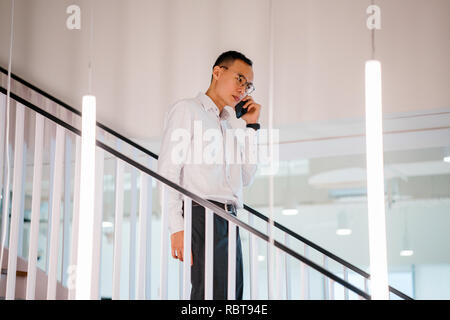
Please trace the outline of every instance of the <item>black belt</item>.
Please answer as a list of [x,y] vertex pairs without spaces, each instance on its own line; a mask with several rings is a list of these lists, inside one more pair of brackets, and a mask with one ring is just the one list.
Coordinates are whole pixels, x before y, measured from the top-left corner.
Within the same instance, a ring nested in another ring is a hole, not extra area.
[[[236,213],[236,206],[233,204],[222,203],[217,201],[211,200],[206,200],[216,205],[221,208],[222,208],[229,213]],[[203,206],[199,204],[194,201],[192,201],[192,206]]]

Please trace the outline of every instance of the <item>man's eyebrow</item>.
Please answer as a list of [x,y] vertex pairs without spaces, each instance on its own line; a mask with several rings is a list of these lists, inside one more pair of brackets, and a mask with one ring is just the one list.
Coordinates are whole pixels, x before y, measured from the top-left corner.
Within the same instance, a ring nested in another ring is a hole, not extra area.
[[237,74],[242,77],[246,80],[246,82],[250,83],[252,82],[248,82],[248,80],[243,74],[239,73]]

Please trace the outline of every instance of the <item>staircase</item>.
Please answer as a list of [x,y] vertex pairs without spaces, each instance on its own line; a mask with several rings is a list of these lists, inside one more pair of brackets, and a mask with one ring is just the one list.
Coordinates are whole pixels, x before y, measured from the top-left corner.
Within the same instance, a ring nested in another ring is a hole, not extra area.
[[[169,299],[174,288],[169,286],[173,281],[167,272],[174,261],[169,262],[170,253],[167,226],[166,206],[163,200],[157,217],[153,212],[152,184],[154,180],[168,188],[172,188],[184,195],[186,209],[192,200],[205,207],[207,213],[214,212],[248,234],[248,275],[249,299],[336,299],[336,292],[342,292],[342,299],[370,299],[370,275],[360,269],[275,221],[273,226],[284,235],[273,240],[273,247],[266,244],[271,242],[267,234],[258,230],[255,226],[263,222],[269,228],[269,218],[247,205],[237,218],[229,215],[222,209],[175,184],[159,175],[152,169],[158,157],[153,153],[100,123],[97,124],[95,220],[94,224],[93,267],[90,274],[92,299],[100,299],[101,264],[112,263],[112,274],[110,278],[111,296],[103,298],[121,299],[121,288],[124,276],[121,272],[125,257],[123,244],[124,218],[125,170],[131,171],[129,233],[138,237],[130,237],[128,256],[129,269],[128,280],[128,299]],[[78,226],[78,208],[80,180],[81,113],[15,75],[11,75],[10,136],[7,144],[4,129],[0,134],[0,168],[6,168],[0,173],[1,207],[1,219],[2,273],[0,283],[0,296],[9,299],[75,299],[75,290],[71,271],[73,265],[77,265],[77,247],[84,230]],[[48,204],[45,266],[44,270],[37,266],[39,235],[41,210],[42,166],[44,160],[50,163],[48,192],[49,198]],[[27,153],[33,154],[33,178],[31,219],[29,219],[29,239],[24,239],[24,192],[23,187],[27,172]],[[276,262],[276,267],[268,266],[267,287],[271,289],[261,295],[260,277],[262,273],[258,266],[257,247],[262,241],[272,253]],[[0,128],[6,127],[7,71],[0,67]],[[105,174],[107,162],[114,162],[114,199],[108,199],[108,205],[103,205]],[[112,261],[102,261],[102,230],[106,222],[113,225],[113,232],[108,233],[114,248]],[[179,263],[178,288],[178,299],[188,298],[189,290],[188,272],[190,265]],[[5,147],[10,149],[10,186],[6,187],[5,182],[7,177]],[[412,298],[389,286],[391,298],[408,300]],[[160,223],[160,237],[157,246],[151,233],[154,223]],[[105,208],[114,212],[114,221],[102,221]],[[292,285],[301,285],[300,296],[293,296]],[[154,266],[159,266],[158,281],[152,280]],[[348,281],[350,273],[362,280],[355,284]],[[310,256],[311,251],[321,256],[321,264]],[[299,274],[301,281],[294,284],[292,278],[293,273]],[[153,256],[155,246],[160,251],[156,262]],[[301,253],[295,250],[294,242],[304,248]],[[30,245],[27,254],[23,248],[25,240]],[[340,271],[328,267],[332,264],[340,266]],[[137,187],[138,176],[140,185],[139,197]],[[320,279],[313,285],[310,279]],[[189,213],[184,219],[189,223]],[[313,291],[321,294],[312,295]]]

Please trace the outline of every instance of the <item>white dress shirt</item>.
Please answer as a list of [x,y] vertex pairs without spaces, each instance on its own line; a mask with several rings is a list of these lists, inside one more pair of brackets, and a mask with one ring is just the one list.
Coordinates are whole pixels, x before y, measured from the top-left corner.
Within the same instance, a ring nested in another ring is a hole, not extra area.
[[[256,152],[257,138],[257,133],[254,129],[248,128],[242,129],[232,128],[229,122],[230,117],[236,117],[226,106],[220,114],[218,108],[209,96],[200,92],[195,98],[181,100],[175,103],[166,114],[164,124],[164,129],[160,153],[158,161],[158,173],[166,178],[199,196],[203,198],[233,204],[238,208],[243,208],[243,187],[252,183],[257,167],[256,161],[252,161],[248,152]],[[167,187],[168,224],[170,232],[174,233],[184,229],[184,223],[182,213],[182,195],[171,188]],[[248,135],[246,139],[240,139],[233,135],[238,130]],[[190,133],[190,139],[181,139],[181,133]],[[254,147],[253,151],[249,151],[250,146]],[[202,149],[198,146],[203,142]],[[230,154],[235,155],[233,160]],[[224,149],[219,150],[217,146]]]

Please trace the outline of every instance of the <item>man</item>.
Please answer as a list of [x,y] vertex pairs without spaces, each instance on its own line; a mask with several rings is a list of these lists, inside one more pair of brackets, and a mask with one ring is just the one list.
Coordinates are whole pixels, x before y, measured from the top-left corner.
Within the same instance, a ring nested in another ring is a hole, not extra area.
[[[232,129],[228,119],[236,116],[234,112],[230,112],[226,106],[233,108],[242,100],[246,102],[243,108],[248,111],[241,118],[247,123],[246,133],[254,136],[259,128],[258,121],[261,107],[249,94],[254,91],[252,61],[239,52],[227,50],[218,57],[213,67],[210,85],[206,93],[199,93],[195,98],[182,100],[175,103],[166,115],[161,149],[158,164],[159,173],[197,195],[214,203],[231,214],[236,215],[236,208],[243,208],[242,187],[252,183],[256,169],[256,163],[242,162],[233,164],[224,154],[220,161],[211,163],[202,158],[200,162],[186,161],[187,154],[199,158],[195,143],[202,142],[203,136],[195,136],[196,128],[201,128],[203,134],[212,130],[219,133],[221,146],[228,152],[230,146],[224,146],[227,130]],[[167,187],[167,201],[172,254],[173,258],[182,261],[186,258],[191,259],[191,300],[204,299],[205,217],[205,209],[193,201],[192,206],[192,258],[183,256],[184,223],[183,218],[183,197],[178,193]],[[218,300],[227,299],[228,233],[228,221],[214,214],[214,252],[213,275],[213,299]],[[242,299],[243,291],[243,269],[241,245],[239,233],[237,229],[236,270],[236,299]],[[179,155],[179,141],[175,138],[180,130],[188,132],[193,138],[187,141],[189,151],[182,154],[183,161],[174,161]],[[248,154],[250,145],[248,141],[236,145],[236,153]]]

